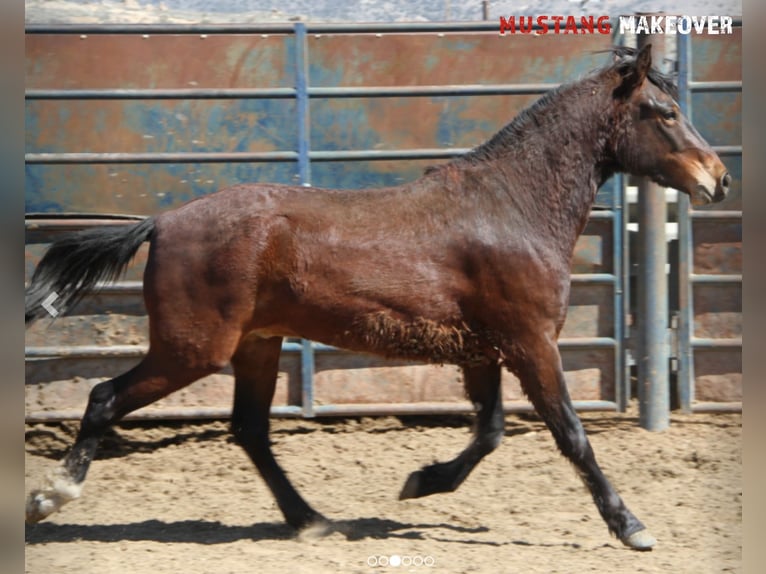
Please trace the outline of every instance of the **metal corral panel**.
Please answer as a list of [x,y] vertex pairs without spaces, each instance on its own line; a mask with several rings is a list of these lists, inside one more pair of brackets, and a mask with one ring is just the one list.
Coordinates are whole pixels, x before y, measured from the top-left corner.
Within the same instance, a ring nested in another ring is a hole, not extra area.
[[[681,41],[681,82],[687,84],[690,92],[682,102],[698,130],[718,151],[733,176],[730,197],[720,204],[679,214],[679,279],[681,303],[679,311],[679,385],[681,406],[685,409],[704,408],[712,403],[742,404],[742,181],[741,28],[735,28],[732,35],[695,35]],[[683,59],[685,50],[690,56]]]
[[[293,88],[295,84],[295,47],[292,35],[159,35],[148,37],[138,35],[29,35],[26,44],[28,90]],[[575,78],[604,63],[604,55],[592,53],[609,47],[608,35],[505,38],[495,34],[338,34],[308,35],[310,87],[499,84],[516,83],[553,84]],[[294,99],[254,99],[28,100],[26,116],[28,153],[67,152],[119,153],[296,151],[297,147],[296,111]],[[310,150],[338,150],[472,147],[490,137],[540,94],[513,96],[438,96],[430,97],[311,99]],[[297,182],[296,162],[238,163],[150,165],[27,165],[26,204],[27,212],[154,213],[235,182],[250,181]],[[313,186],[355,188],[393,184],[415,178],[430,161],[313,162]]]
[[[693,223],[694,255],[693,297],[694,325],[692,344],[694,348],[695,400],[705,402],[729,402],[742,400],[742,365],[741,346],[731,346],[726,342],[742,338],[742,219],[729,220],[694,218]],[[694,339],[706,340],[715,343],[695,345]],[[723,341],[722,345],[714,344]]]
[[[539,86],[524,95],[484,96],[447,95],[407,97],[310,97],[308,143],[311,151],[469,148],[489,138],[549,86],[577,77],[602,64],[611,38],[599,36],[501,37],[496,34],[451,33],[403,34],[309,34],[307,41],[309,87],[528,84]],[[296,84],[296,42],[291,34],[245,35],[96,35],[85,37],[65,35],[27,35],[27,86],[29,90],[234,89],[292,89]],[[281,94],[273,98],[137,99],[29,99],[27,106],[27,153],[83,152],[155,154],[185,152],[294,152],[298,147],[296,101]],[[68,317],[36,323],[27,333],[27,412],[79,412],[92,385],[137,363],[146,345],[147,322],[139,284],[148,249],[143,247],[121,283],[86,298]],[[152,214],[232,183],[246,181],[299,182],[297,162],[291,160],[266,162],[134,163],[45,165],[33,162],[27,166],[27,211],[54,214],[63,212]],[[562,334],[569,342],[561,351],[572,398],[614,406],[619,377],[616,356],[621,352],[615,307],[616,280],[614,218],[608,212],[590,221],[574,255],[571,312]],[[314,405],[466,403],[456,368],[406,364],[342,352],[315,353]],[[390,185],[414,179],[434,160],[378,161],[312,161],[310,179],[314,186],[356,188]],[[225,409],[231,405],[231,375],[223,374],[205,379],[151,407]],[[49,239],[64,230],[94,224],[87,221],[27,221],[26,273],[28,279]],[[275,404],[286,409],[301,404],[302,367],[300,353],[284,352]],[[517,380],[505,375],[505,400],[525,405]],[[611,184],[600,202],[611,205]]]

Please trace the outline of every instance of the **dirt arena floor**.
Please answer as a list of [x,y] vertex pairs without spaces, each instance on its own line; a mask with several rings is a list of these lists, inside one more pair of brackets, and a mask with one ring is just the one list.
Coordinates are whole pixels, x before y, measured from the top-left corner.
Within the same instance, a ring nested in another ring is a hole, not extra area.
[[[296,486],[315,507],[337,523],[337,531],[322,539],[298,538],[285,524],[270,494],[244,454],[230,439],[225,421],[200,424],[125,424],[109,435],[89,475],[82,497],[40,524],[26,527],[26,572],[31,574],[246,573],[414,572],[495,573],[741,573],[742,466],[741,459],[741,415],[673,415],[670,430],[653,434],[638,428],[635,407],[626,414],[590,413],[582,417],[602,467],[633,511],[659,541],[653,551],[641,553],[627,549],[610,537],[588,494],[568,463],[559,455],[547,430],[534,416],[508,416],[505,442],[477,468],[458,492],[399,502],[396,497],[408,473],[424,464],[453,457],[466,444],[471,432],[466,418],[275,420],[273,436],[275,452]],[[28,426],[26,445],[26,486],[32,489],[70,446],[76,426],[66,424]]]

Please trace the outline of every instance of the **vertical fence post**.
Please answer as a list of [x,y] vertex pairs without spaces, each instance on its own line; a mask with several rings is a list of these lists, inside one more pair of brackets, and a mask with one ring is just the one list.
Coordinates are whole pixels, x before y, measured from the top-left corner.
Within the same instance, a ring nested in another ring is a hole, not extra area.
[[[638,392],[640,407],[640,425],[647,430],[658,431],[669,427],[669,373],[668,286],[666,274],[667,250],[665,227],[667,219],[667,209],[664,189],[652,182],[646,177],[639,182],[638,199],[639,246],[638,265]],[[638,34],[638,49],[651,43],[654,66],[662,65],[664,46],[661,37]]]
[[[310,147],[310,116],[308,88],[309,79],[308,60],[308,49],[306,27],[304,23],[299,22],[295,24],[295,77],[296,99],[297,133],[298,168],[300,184],[307,187],[311,185],[311,177],[309,151]],[[314,385],[315,359],[313,346],[311,340],[301,339],[301,399],[302,413],[305,418],[310,418],[314,416]]]
[[616,174],[612,202],[613,215],[612,222],[613,251],[612,268],[615,276],[614,305],[614,336],[617,343],[615,349],[615,400],[618,412],[625,412],[630,398],[630,378],[628,370],[626,352],[626,342],[628,338],[628,330],[626,318],[629,311],[628,289],[626,287],[629,283],[629,271],[627,247],[628,243],[627,239],[625,178],[623,174]]
[[[692,288],[690,279],[693,263],[692,235],[689,197],[685,194],[679,194],[677,207],[679,251],[678,256],[679,306],[678,325],[678,399],[681,410],[686,413],[691,413],[694,396],[694,367],[691,343],[693,316],[693,307]],[[689,85],[691,78],[691,40],[690,35],[679,34],[678,39],[678,79],[679,105],[683,114],[691,120],[691,96]]]

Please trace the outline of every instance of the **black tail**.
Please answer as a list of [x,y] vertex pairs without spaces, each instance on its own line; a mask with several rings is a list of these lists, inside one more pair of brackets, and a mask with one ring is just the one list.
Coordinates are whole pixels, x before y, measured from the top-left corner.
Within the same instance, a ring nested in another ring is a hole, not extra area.
[[57,296],[52,303],[61,312],[71,308],[90,290],[99,282],[116,280],[143,242],[150,239],[156,225],[152,218],[148,218],[135,225],[103,227],[81,230],[54,241],[47,250],[34,272],[30,284],[26,290],[25,305],[25,323],[28,324],[47,313],[41,305],[53,293]]

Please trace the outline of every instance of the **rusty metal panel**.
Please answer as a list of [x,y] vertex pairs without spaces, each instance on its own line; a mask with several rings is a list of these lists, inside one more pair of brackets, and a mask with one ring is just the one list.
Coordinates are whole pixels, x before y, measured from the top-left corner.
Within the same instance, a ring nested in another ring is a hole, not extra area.
[[694,259],[694,272],[702,274],[741,274],[743,270],[742,247],[742,221],[725,221],[702,219],[693,219]]
[[232,35],[224,34],[206,35],[184,34],[175,35],[109,34],[85,36],[74,34],[38,34],[26,36],[26,88],[151,88],[290,87],[292,60],[289,52],[290,36],[262,34]]
[[742,292],[740,283],[733,284],[711,284],[697,285],[694,290],[694,333],[696,337],[704,338],[723,339],[737,338],[742,336]]
[[[386,360],[370,356],[341,352],[321,354],[316,356],[315,397],[317,404],[389,403],[420,403],[431,402],[458,403],[466,400],[460,369],[451,365],[426,365]],[[584,352],[562,349],[562,358],[568,389],[574,400],[612,400],[615,395],[614,355],[612,349],[596,349]],[[505,402],[526,402],[526,397],[517,378],[509,372],[503,371],[503,397]]]
[[[141,35],[34,35],[26,37],[27,88],[207,88],[291,87],[295,84],[294,49],[291,35],[161,35],[146,38]],[[543,42],[533,37],[506,38],[493,34],[447,34],[326,34],[309,36],[309,86],[397,85],[532,82],[559,82],[574,78],[602,63],[603,56],[591,52],[608,47],[608,36],[552,36]],[[296,146],[295,103],[291,100],[251,100],[31,101],[27,102],[27,152],[71,151],[94,152],[246,151],[294,150]],[[442,97],[405,98],[311,99],[311,148],[319,150],[473,146],[489,137],[538,96]],[[27,165],[27,211],[120,212],[146,214],[163,210],[233,182],[250,181],[296,182],[296,166],[290,162],[265,164],[123,165]],[[314,186],[357,188],[395,183],[416,177],[427,163],[387,162],[325,162],[312,165]]]
[[742,373],[742,354],[741,349],[733,349],[719,348],[717,349],[707,349],[703,352],[696,350],[694,357],[695,379],[695,400],[702,402],[735,402],[742,401],[743,396]]
[[[83,38],[77,35],[32,35],[26,37],[26,84],[28,89],[227,88],[291,87],[294,83],[293,50],[290,35],[157,35],[96,35]],[[291,100],[253,99],[231,100],[205,100],[84,100],[28,101],[26,108],[26,152],[120,152],[265,151],[296,148],[295,103]],[[26,170],[26,210],[41,212],[72,211],[90,213],[106,212],[152,214],[230,184],[245,181],[296,182],[296,167],[291,162],[260,164],[78,165],[27,165]]]
[[565,338],[588,337],[614,337],[615,312],[614,307],[614,286],[610,284],[576,283],[572,285],[567,318],[561,332],[561,336]]
[[[575,78],[603,63],[603,55],[594,55],[592,51],[608,48],[609,39],[595,36],[573,38],[558,36],[542,41],[536,38],[521,37],[512,41],[496,34],[451,33],[447,34],[368,34],[340,35],[326,34],[309,36],[309,81],[311,86],[402,86],[525,83],[557,83]],[[472,147],[486,140],[540,95],[517,96],[459,96],[329,99],[311,99],[311,150],[359,149],[402,149],[424,147]],[[414,165],[397,162],[324,162],[312,164],[312,183],[317,186],[358,188],[376,185],[393,185],[417,176],[429,162]]]
[[603,64],[604,55],[593,52],[610,47],[611,37],[600,35],[551,35],[544,38],[529,36],[504,37],[494,33],[424,33],[416,34],[387,33],[383,34],[317,34],[309,36],[310,68],[310,83],[316,86],[458,85],[492,83],[534,83],[574,78],[583,73]]
[[736,81],[742,79],[742,27],[734,27],[731,34],[712,35],[708,34],[692,34],[693,44],[692,74],[695,81]]

